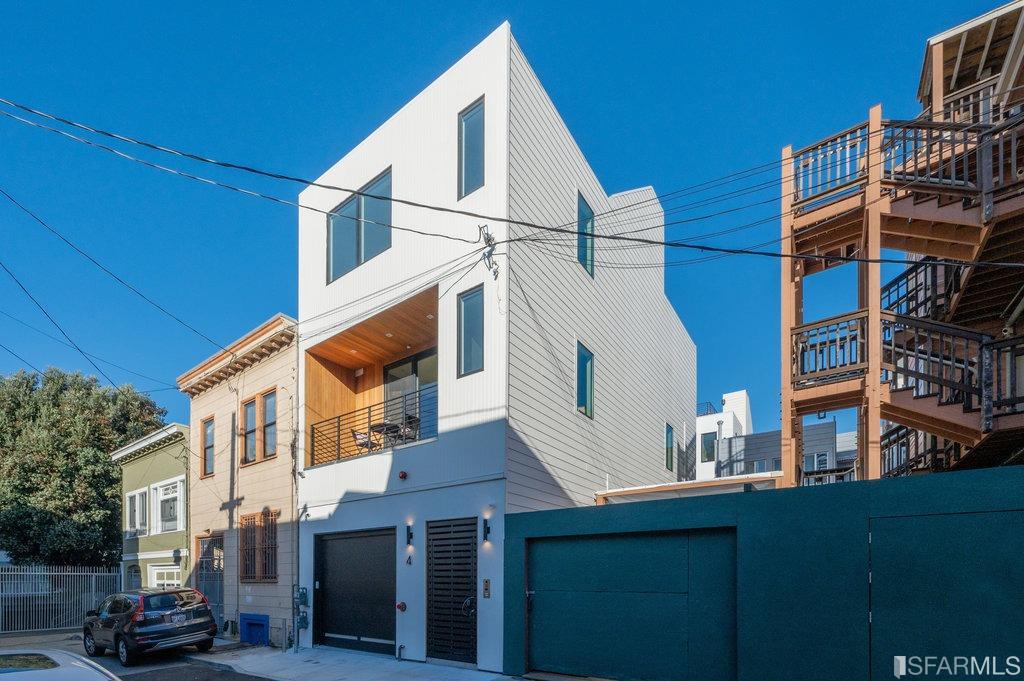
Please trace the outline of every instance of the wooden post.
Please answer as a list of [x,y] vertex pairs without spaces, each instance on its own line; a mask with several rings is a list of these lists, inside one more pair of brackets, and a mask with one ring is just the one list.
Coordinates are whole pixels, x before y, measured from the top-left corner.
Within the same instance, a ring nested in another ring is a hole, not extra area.
[[[864,382],[865,389],[864,412],[864,442],[860,448],[865,460],[864,470],[866,479],[876,479],[881,477],[880,419],[881,379],[881,266],[877,261],[865,264],[860,270],[867,277],[863,287],[868,313],[866,336],[868,367]],[[867,179],[864,196],[865,204],[865,258],[876,260],[881,257],[881,218],[883,209],[881,180],[882,170],[882,105],[874,105],[869,112]]]
[[781,304],[780,308],[781,346],[781,452],[782,476],[779,482],[779,487],[791,487],[799,484],[799,431],[794,400],[792,329],[802,323],[802,267],[799,261],[785,256],[794,252],[792,204],[794,195],[794,171],[791,146],[786,146],[782,151],[781,176],[781,252],[784,256],[780,259],[781,279]]
[[942,121],[944,116],[944,65],[943,46],[941,41],[930,46],[929,51],[931,66],[931,103],[932,120],[937,121]]

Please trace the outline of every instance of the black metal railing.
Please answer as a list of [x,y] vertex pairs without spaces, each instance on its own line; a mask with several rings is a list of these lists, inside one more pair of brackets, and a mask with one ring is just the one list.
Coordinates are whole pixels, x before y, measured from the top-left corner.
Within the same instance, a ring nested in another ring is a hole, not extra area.
[[992,406],[994,416],[1024,412],[1024,336],[990,342],[986,347],[991,354],[992,370]]
[[883,309],[901,315],[920,318],[939,319],[946,313],[952,300],[959,291],[965,266],[935,263],[933,257],[927,257],[909,264],[906,269],[883,286],[881,290],[881,305]]
[[939,122],[917,119],[910,121],[889,121],[885,124],[881,150],[883,157],[883,179],[905,185],[919,185],[938,186],[947,189],[978,190],[981,186],[978,175],[978,149],[983,133],[975,124]]
[[709,401],[704,401],[697,404],[696,411],[696,416],[699,417],[717,413],[721,410]]
[[866,341],[867,337],[867,310],[860,310],[855,312],[830,318],[794,328],[792,333],[793,377],[794,385],[799,387],[829,380],[838,380],[862,371],[867,367]]
[[960,444],[940,437],[899,424],[891,424],[881,437],[882,463],[882,477],[899,477],[908,475],[915,471],[938,471],[947,468],[961,457],[963,448]]
[[423,387],[419,390],[313,424],[310,428],[310,460],[312,466],[339,461],[431,438],[436,437],[438,416],[437,383]]
[[983,350],[990,337],[969,329],[887,312],[882,312],[882,360],[883,380],[889,382],[893,390],[913,389],[915,397],[936,397],[940,405],[961,404],[966,412],[983,408],[988,388],[984,379],[988,354]]

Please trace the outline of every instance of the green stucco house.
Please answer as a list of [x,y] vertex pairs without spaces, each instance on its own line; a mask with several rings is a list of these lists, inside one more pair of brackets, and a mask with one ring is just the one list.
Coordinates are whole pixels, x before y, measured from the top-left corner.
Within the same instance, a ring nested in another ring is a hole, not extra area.
[[188,582],[189,568],[187,489],[189,453],[189,427],[182,424],[172,423],[111,453],[112,461],[120,464],[122,473],[122,534],[123,538],[122,575],[124,588],[180,586]]

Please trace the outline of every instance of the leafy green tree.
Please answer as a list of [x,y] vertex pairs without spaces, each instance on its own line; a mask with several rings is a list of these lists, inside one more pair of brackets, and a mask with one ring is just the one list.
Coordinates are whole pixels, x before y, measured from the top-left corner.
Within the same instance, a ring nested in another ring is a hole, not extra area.
[[67,565],[116,565],[121,557],[121,490],[119,465],[110,461],[110,452],[160,427],[166,412],[149,397],[126,385],[117,390],[101,386],[95,377],[50,368],[42,375],[22,371],[0,378],[0,550],[8,552],[13,562]]

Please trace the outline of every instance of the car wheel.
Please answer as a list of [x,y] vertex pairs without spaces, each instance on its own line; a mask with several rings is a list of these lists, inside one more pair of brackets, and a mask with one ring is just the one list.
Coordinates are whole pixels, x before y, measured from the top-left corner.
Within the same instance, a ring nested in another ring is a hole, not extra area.
[[208,652],[212,649],[213,645],[213,639],[204,641],[194,644],[199,652],[204,653]]
[[90,631],[85,631],[83,638],[83,646],[88,656],[93,657],[99,657],[104,655],[106,651],[105,648],[96,644],[93,635]]
[[119,638],[116,643],[118,656],[119,660],[123,666],[127,667],[135,664],[136,660],[136,654],[129,649],[124,639],[123,638]]

